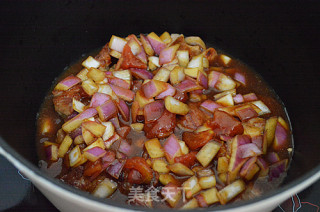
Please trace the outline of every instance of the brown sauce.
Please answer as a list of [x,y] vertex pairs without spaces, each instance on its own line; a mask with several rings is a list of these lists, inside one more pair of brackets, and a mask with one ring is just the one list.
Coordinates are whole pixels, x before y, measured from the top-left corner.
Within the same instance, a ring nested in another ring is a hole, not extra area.
[[[47,161],[42,143],[45,141],[55,142],[57,136],[56,133],[61,127],[64,121],[56,112],[52,101],[52,88],[51,88],[40,109],[37,122],[38,129],[37,136],[37,143],[39,159],[39,165],[43,171],[49,173],[52,177],[63,178],[64,174],[68,173],[71,170],[66,166],[63,158],[61,158],[57,161],[52,163]],[[257,95],[258,99],[263,101],[273,113],[261,117],[266,118],[273,116],[281,116],[289,124],[289,120],[283,104],[274,92],[259,75],[241,62],[233,59],[231,64],[229,64],[229,68],[223,68],[224,73],[228,74],[236,70],[244,74],[248,82],[246,86],[241,86],[237,89],[237,93],[244,94],[253,92]],[[271,184],[264,179],[260,179],[254,182],[251,182],[249,187],[242,195],[242,197],[237,197],[234,201],[251,198],[260,194],[280,184],[283,178],[271,183]],[[130,157],[137,156],[143,157],[145,152],[144,147],[144,142],[148,140],[143,132],[138,132],[131,130],[126,139],[133,145],[133,151]],[[120,202],[126,202],[128,198],[126,194],[127,191],[123,183],[120,177],[118,181],[121,185],[111,197],[108,198]],[[62,79],[71,74],[75,74],[82,69],[81,63],[83,59],[82,57],[80,60],[66,69],[55,81],[58,82]],[[91,186],[84,187],[70,183],[74,186],[90,192],[94,189],[94,185],[100,182],[107,174],[105,173],[101,175],[103,176],[96,178]],[[281,160],[287,158],[290,160],[292,155],[285,149],[279,152]],[[41,127],[44,123],[49,121],[50,123],[51,129],[44,133]],[[161,202],[153,202],[155,208],[168,208],[169,206]],[[175,133],[180,140],[183,131],[176,127]],[[208,99],[211,99],[216,93],[215,91],[211,91],[208,95]],[[184,177],[175,176],[181,183],[187,179]],[[121,125],[130,124],[131,120],[127,123],[120,119]],[[293,147],[292,139],[291,137],[289,148]],[[159,139],[162,145],[166,139]],[[78,168],[80,173],[83,168],[83,165]],[[211,166],[215,170],[216,162]],[[217,184],[224,184],[218,180],[217,180]],[[219,65],[218,60],[215,65]],[[74,175],[78,175],[76,170]],[[181,207],[182,202],[178,203]]]

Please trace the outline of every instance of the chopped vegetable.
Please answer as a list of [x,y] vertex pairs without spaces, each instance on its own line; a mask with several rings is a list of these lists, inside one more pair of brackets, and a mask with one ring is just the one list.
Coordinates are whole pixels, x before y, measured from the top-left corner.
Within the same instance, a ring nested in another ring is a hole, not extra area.
[[68,132],[68,133],[74,130],[81,125],[82,121],[85,119],[91,118],[97,114],[97,110],[93,108],[89,108],[76,116],[70,120],[66,122],[62,125],[62,129],[66,132]]
[[240,176],[249,181],[250,180],[254,177],[254,176],[260,169],[258,165],[256,164],[257,158],[258,157],[251,157],[244,165],[241,169],[240,174]]
[[158,100],[156,101],[155,101],[145,105],[144,108],[144,118],[146,123],[155,121],[161,117],[164,111],[164,102],[162,100]]
[[221,204],[225,204],[231,200],[244,190],[245,190],[245,184],[242,180],[238,180],[227,186],[218,192],[218,194],[219,200]]
[[169,183],[164,187],[162,188],[161,193],[166,201],[170,204],[171,207],[175,207],[178,202],[181,198],[182,197],[181,190],[175,185],[171,183]]
[[58,155],[60,158],[64,157],[65,153],[66,154],[73,142],[72,138],[68,135],[67,135],[62,142],[59,147],[58,151]]
[[[276,178],[282,179],[282,174],[287,170],[292,149],[291,130],[285,111],[273,96],[265,83],[234,59],[206,45],[200,37],[164,32],[159,37],[155,32],[138,36],[131,34],[126,37],[113,36],[95,57],[90,56],[83,61],[78,73],[73,70],[72,74],[59,81],[52,92],[53,98],[46,98],[45,106],[53,103],[54,107],[45,108],[39,115],[38,135],[48,167],[62,170],[58,178],[71,185],[101,198],[110,197],[114,193],[116,199],[119,192],[128,196],[127,203],[149,207],[168,207],[185,209],[204,208],[218,203],[225,204],[235,199],[240,200],[245,197],[240,194],[246,189],[246,194],[255,195],[255,180],[263,177],[270,181]],[[130,200],[132,192],[139,192],[137,199]],[[167,204],[154,204],[156,200]]]
[[94,136],[99,137],[101,137],[104,133],[106,128],[105,126],[94,121],[86,121],[82,123],[82,128],[84,128],[91,132]]
[[218,142],[214,141],[210,141],[205,145],[203,146],[197,154],[196,157],[197,159],[201,164],[204,167],[208,166],[209,164],[218,152],[221,146],[222,145]]
[[182,92],[189,92],[197,90],[202,89],[202,86],[201,86],[196,82],[197,81],[191,78],[186,78],[178,84],[176,86],[177,89]]
[[175,163],[181,163],[190,168],[196,163],[196,158],[197,160],[196,156],[197,152],[190,152],[190,153],[182,155],[182,156],[175,157],[174,159]]
[[178,44],[165,48],[160,51],[159,60],[159,65],[161,65],[169,63],[173,60],[180,45]]
[[89,160],[93,162],[104,156],[106,153],[106,151],[105,150],[101,148],[96,146],[96,147],[91,148],[84,152],[84,156]]
[[123,88],[119,86],[110,84],[110,86],[117,96],[121,98],[126,101],[130,102],[133,101],[134,96],[135,94],[131,90]]
[[214,134],[213,133],[211,130],[205,130],[207,131],[197,132],[184,132],[182,136],[183,139],[186,143],[188,147],[192,150],[196,150],[201,147],[205,145],[207,143],[212,139]]
[[151,79],[153,78],[153,74],[145,69],[131,68],[130,70],[133,76],[134,76],[140,79]]
[[278,151],[285,148],[288,144],[288,135],[287,131],[279,121],[278,122],[276,126],[275,132],[275,136],[273,144],[273,149],[277,151]]
[[269,167],[269,181],[273,180],[274,178],[278,178],[280,175],[286,171],[288,162],[288,159],[283,159],[285,160],[282,160],[273,164],[270,166]]
[[58,159],[58,149],[57,145],[50,145],[46,147],[45,150],[46,154],[46,158],[51,161],[57,161]]
[[146,98],[150,98],[154,97],[158,95],[167,89],[167,83],[157,80],[152,80],[142,85],[142,90]]
[[277,126],[277,122],[278,118],[276,117],[269,117],[271,118],[267,119],[265,126],[264,134],[266,134],[266,138],[265,138],[267,142],[267,143],[269,147],[272,143],[274,139],[276,127]]
[[131,128],[136,131],[142,131],[144,127],[144,124],[142,123],[134,123],[130,125]]
[[145,51],[148,56],[152,56],[154,55],[154,51],[148,39],[145,35],[141,34],[140,33],[140,37],[142,45]]
[[164,185],[168,185],[166,184],[172,183],[176,185],[180,184],[179,183],[178,180],[173,177],[172,175],[168,174],[160,174],[159,179],[159,181]]
[[96,68],[98,68],[100,66],[100,62],[96,60],[91,56],[89,56],[86,60],[82,62],[82,64],[85,68],[90,69],[91,67]]
[[65,91],[76,85],[81,82],[81,79],[72,75],[69,76],[65,78],[65,79],[61,81],[56,85],[55,90],[61,90]]
[[109,45],[110,49],[112,49],[121,53],[123,50],[123,49],[127,42],[125,39],[118,37],[114,35],[113,34],[110,40]]
[[244,133],[243,132],[243,127],[240,121],[239,121],[230,115],[225,112],[217,110],[215,110],[214,113],[214,118],[210,120],[209,121],[209,125],[213,130],[216,135],[222,135],[233,136]]
[[178,100],[177,100],[171,96],[167,96],[166,98],[165,96],[165,106],[166,108],[169,112],[181,115],[186,115],[189,111],[189,106],[183,103]]
[[178,50],[177,52],[177,56],[179,63],[179,65],[183,67],[187,67],[187,66],[189,62],[189,52],[186,50]]
[[168,168],[174,173],[180,176],[187,176],[189,175],[191,176],[195,173],[186,166],[181,163],[173,163],[175,164],[168,165]]
[[153,170],[154,170],[160,173],[169,173],[170,169],[168,169],[167,164],[168,166],[167,162],[161,159],[155,159],[152,164],[152,166]]
[[208,176],[200,177],[199,180],[199,184],[202,189],[206,189],[214,187],[216,184],[216,180],[214,175],[210,175],[212,176]]
[[200,207],[199,206],[197,200],[194,198],[192,198],[192,199],[182,206],[180,209],[184,210],[188,209],[192,209]]
[[174,96],[176,93],[176,89],[172,86],[169,84],[168,83],[168,88],[164,91],[155,97],[157,99],[163,99],[168,96]]
[[163,157],[165,155],[160,143],[158,139],[156,138],[149,140],[145,142],[145,147],[147,150],[147,151],[151,158],[156,158]]
[[125,166],[126,162],[127,161],[120,161],[117,159],[113,161],[111,165],[107,168],[107,172],[112,176],[117,179],[119,178],[123,168]]
[[120,145],[118,149],[118,151],[123,153],[128,156],[131,155],[132,149],[132,147],[126,140],[122,139]]
[[138,171],[141,174],[142,178],[142,182],[148,184],[151,182],[153,175],[152,170],[148,164],[146,162],[144,158],[138,157],[134,157],[127,160],[124,167],[130,169],[134,169]]
[[197,193],[201,190],[201,185],[200,187],[199,182],[196,176],[193,176],[191,177],[182,184],[184,185],[182,185],[187,199],[190,199],[193,195]]
[[107,178],[105,178],[96,188],[93,192],[93,195],[97,197],[103,198],[108,197],[113,194],[117,187],[117,185],[116,183],[112,181]]
[[181,150],[180,145],[175,135],[173,133],[166,141],[163,146],[164,152],[165,150],[165,155],[169,163],[173,163],[174,158],[181,155]]
[[107,121],[111,118],[116,116],[118,111],[116,106],[113,101],[114,100],[108,100],[103,104],[101,105],[96,108],[98,113],[99,113],[99,118],[103,121]]
[[166,46],[166,44],[153,32],[152,32],[147,35],[147,38],[151,45],[154,51],[157,55],[160,55],[160,53]]
[[[212,204],[218,202],[219,202],[218,194],[218,190],[215,188],[211,188],[199,194],[196,198],[198,201],[199,205],[201,205],[201,207],[207,207]],[[199,202],[203,201],[202,204]],[[198,197],[202,197],[201,199]]]

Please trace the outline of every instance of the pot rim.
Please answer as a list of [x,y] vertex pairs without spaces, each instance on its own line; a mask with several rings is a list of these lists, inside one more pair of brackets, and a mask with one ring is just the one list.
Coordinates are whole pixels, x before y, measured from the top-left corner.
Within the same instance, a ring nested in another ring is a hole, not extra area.
[[[39,169],[39,168],[29,161],[24,159],[24,157],[17,152],[5,142],[3,138],[0,135],[0,153],[10,161],[15,166],[23,172],[24,171],[28,172],[28,171],[36,176],[45,183],[53,184],[51,186],[58,186],[58,188],[62,189],[79,198],[79,196],[86,199],[103,204],[105,206],[111,206],[115,207],[119,209],[151,211],[164,211],[159,209],[153,209],[136,206],[133,206],[125,204],[125,205],[108,198],[102,199],[96,197],[86,192],[77,189],[64,183],[57,179],[50,176],[44,172]],[[315,182],[320,179],[320,165],[317,166],[297,179],[291,182],[286,185],[282,186],[275,190],[250,200],[237,202],[230,204],[226,205],[222,205],[205,209],[201,208],[201,210],[205,210],[209,211],[213,209],[216,210],[226,211],[226,210],[255,205],[267,200],[271,203],[274,198],[278,199],[285,196],[288,197],[306,188]]]

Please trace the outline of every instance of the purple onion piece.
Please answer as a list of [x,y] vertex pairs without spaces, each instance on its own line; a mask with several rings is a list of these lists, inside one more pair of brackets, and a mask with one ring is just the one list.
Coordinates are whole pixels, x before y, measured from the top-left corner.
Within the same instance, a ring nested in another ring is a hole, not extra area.
[[240,155],[239,155],[241,158],[245,158],[257,156],[262,154],[262,151],[253,143],[248,143],[250,144],[245,144],[238,147],[239,151],[240,151]]
[[289,159],[285,159],[283,160],[282,160],[273,164],[270,166],[269,167],[269,181],[273,181],[272,180],[279,177],[282,173],[286,171],[288,160]]
[[115,160],[114,160],[112,164],[108,167],[106,171],[113,177],[117,179],[118,179],[124,166],[126,161],[124,160],[120,161],[117,159]]
[[122,139],[118,149],[118,151],[123,153],[128,156],[129,156],[132,151],[132,147],[126,140]]
[[130,70],[133,76],[134,76],[137,78],[146,80],[144,79],[151,79],[153,78],[153,74],[145,69],[131,68],[130,69]]
[[275,152],[269,152],[267,155],[267,160],[272,164],[277,162],[281,160],[280,159],[279,155]]

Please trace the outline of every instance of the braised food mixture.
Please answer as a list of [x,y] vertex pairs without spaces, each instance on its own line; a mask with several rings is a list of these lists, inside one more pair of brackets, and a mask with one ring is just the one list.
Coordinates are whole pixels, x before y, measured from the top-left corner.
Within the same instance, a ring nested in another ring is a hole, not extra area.
[[207,207],[252,198],[266,191],[265,187],[279,184],[285,175],[292,153],[292,137],[287,115],[281,101],[259,76],[239,61],[207,45],[200,37],[165,33],[160,36],[152,32],[138,36],[132,34],[124,38],[113,35],[110,40],[97,54],[83,59],[66,71],[46,98],[38,115],[38,139],[40,166],[44,171],[66,183],[100,198],[110,198],[132,205],[159,208],[188,208]]

